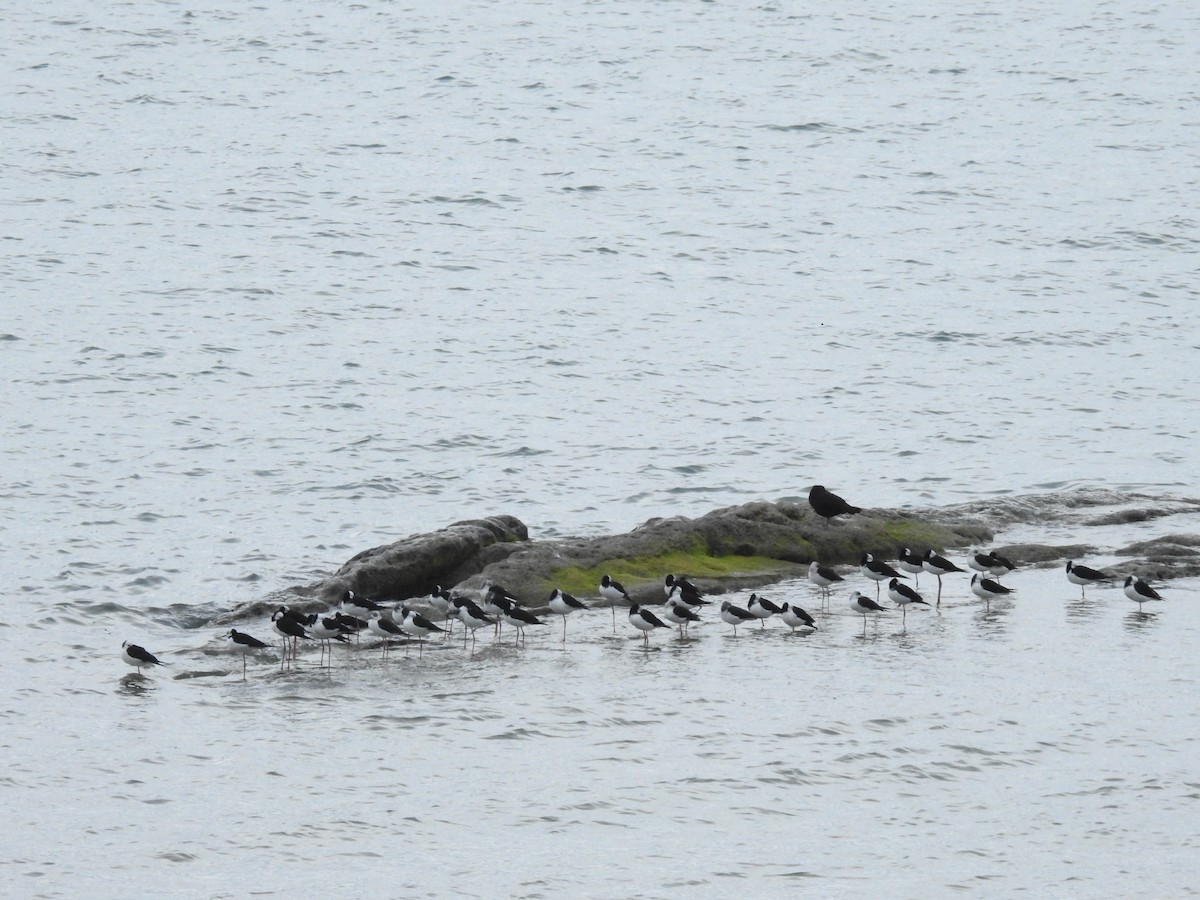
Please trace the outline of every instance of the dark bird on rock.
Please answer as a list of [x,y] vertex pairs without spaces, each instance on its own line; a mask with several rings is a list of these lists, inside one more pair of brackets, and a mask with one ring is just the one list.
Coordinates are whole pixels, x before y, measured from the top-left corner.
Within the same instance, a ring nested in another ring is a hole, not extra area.
[[810,505],[817,514],[825,519],[827,524],[837,515],[860,513],[862,508],[851,505],[841,497],[829,491],[823,485],[813,485],[809,491],[808,500]]

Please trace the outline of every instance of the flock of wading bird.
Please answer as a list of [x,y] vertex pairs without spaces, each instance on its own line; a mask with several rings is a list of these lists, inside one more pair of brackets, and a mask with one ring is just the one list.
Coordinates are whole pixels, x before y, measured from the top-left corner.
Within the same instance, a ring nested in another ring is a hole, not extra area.
[[[462,623],[464,647],[469,637],[473,649],[478,629],[490,627],[498,641],[506,624],[515,632],[515,642],[524,643],[526,627],[547,625],[518,598],[493,581],[485,581],[476,598],[435,587],[421,602],[440,623],[400,601],[374,601],[346,590],[336,611],[304,614],[281,605],[271,616],[271,626],[282,642],[281,669],[297,660],[301,640],[320,645],[322,665],[332,654],[333,642],[358,644],[363,631],[380,639],[385,659],[396,643],[403,641],[406,650],[415,641],[421,654],[426,639],[438,634],[448,639],[456,621]],[[943,576],[967,571],[930,548],[921,554],[904,547],[895,567],[863,552],[858,573],[876,584],[875,600],[856,589],[849,596],[850,610],[862,615],[865,634],[868,617],[887,611],[879,602],[885,581],[888,598],[901,610],[904,628],[909,605],[940,608]],[[641,631],[646,646],[654,629],[678,627],[682,639],[709,599],[686,577],[667,574],[663,582],[665,600],[658,614],[635,602],[619,582],[604,574],[597,587],[598,596],[612,611],[615,634],[617,606],[626,606],[629,625]],[[763,628],[770,617],[777,616],[794,632],[811,633],[819,628],[810,613],[791,602],[779,605],[753,592],[744,608],[725,600],[720,606],[721,619],[734,628],[756,622]],[[999,580],[1018,567],[995,550],[975,553],[966,561],[973,573],[969,588],[989,607],[1015,592]],[[862,511],[817,484],[809,490],[809,505],[828,523],[838,516]],[[1067,561],[1065,577],[1085,595],[1087,587],[1113,582],[1114,575]],[[562,618],[562,640],[566,640],[567,616],[590,607],[588,603],[556,588],[544,606]],[[836,570],[812,561],[807,577],[819,589],[824,607],[834,585],[845,580]],[[1123,593],[1141,609],[1144,603],[1164,599],[1136,573],[1125,578]],[[124,642],[121,659],[138,670],[165,664],[142,646]],[[270,648],[269,643],[232,628],[226,636],[242,654],[244,679],[247,653]],[[902,580],[925,573],[937,577],[938,587],[934,605]]]

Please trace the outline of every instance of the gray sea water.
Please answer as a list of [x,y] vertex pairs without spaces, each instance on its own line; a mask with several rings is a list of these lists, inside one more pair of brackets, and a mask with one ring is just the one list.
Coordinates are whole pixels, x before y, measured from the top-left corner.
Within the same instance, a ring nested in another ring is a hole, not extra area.
[[[1019,573],[1019,602],[984,616],[963,586],[941,615],[861,627],[837,597],[817,635],[728,634],[715,617],[687,644],[656,635],[654,651],[581,618],[563,646],[552,629],[522,649],[441,650],[382,665],[372,651],[280,677],[273,659],[254,662],[247,682],[206,623],[237,603],[327,573],[360,549],[478,515],[513,513],[538,537],[625,531],[647,518],[800,493],[820,481],[865,506],[925,505],[1088,486],[1195,497],[1198,466],[1196,131],[1198,8],[1186,3],[853,3],[836,11],[792,3],[298,3],[283,5],[52,2],[5,10],[0,349],[6,385],[0,481],[8,697],[0,706],[10,826],[0,846],[0,884],[10,896],[318,895],[335,883],[360,896],[713,896],[718,894],[1172,896],[1196,893],[1195,584],[1171,584],[1173,600],[1141,619],[1115,590],[1081,602],[1055,571]],[[130,679],[117,657],[122,639],[162,652],[172,667]],[[1158,533],[1146,522],[1110,536],[1109,549]],[[1071,521],[1047,520],[1042,538],[1075,539]]]

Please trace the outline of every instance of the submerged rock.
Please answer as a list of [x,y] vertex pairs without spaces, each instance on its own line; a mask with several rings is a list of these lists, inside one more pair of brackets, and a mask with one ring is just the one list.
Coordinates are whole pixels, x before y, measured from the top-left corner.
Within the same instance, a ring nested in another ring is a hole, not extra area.
[[1136,557],[1129,567],[1143,578],[1159,579],[1200,575],[1200,534],[1174,534],[1135,543],[1114,552],[1117,556]]

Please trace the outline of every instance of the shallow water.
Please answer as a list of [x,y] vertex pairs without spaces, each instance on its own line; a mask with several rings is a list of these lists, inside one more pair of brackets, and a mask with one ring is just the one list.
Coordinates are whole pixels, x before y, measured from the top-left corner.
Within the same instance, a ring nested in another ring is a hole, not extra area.
[[[527,649],[340,664],[278,677],[268,660],[242,685],[207,622],[239,603],[328,573],[361,549],[479,515],[513,513],[538,537],[626,531],[649,517],[798,494],[820,481],[864,506],[920,506],[1089,485],[1194,497],[1200,399],[1192,372],[1200,330],[1195,284],[1194,8],[1181,4],[897,6],[877,1],[833,13],[709,3],[495,4],[314,4],[287,5],[32,4],[6,16],[9,104],[0,131],[5,147],[0,358],[10,389],[0,410],[0,561],[10,662],[0,744],[12,762],[2,782],[16,819],[0,861],[0,883],[17,896],[126,895],[131,882],[201,896],[312,893],[324,877],[362,894],[581,895],[779,893],[817,884],[822,895],[959,893],[972,889],[1151,896],[1194,892],[1185,815],[1200,780],[1182,761],[1192,739],[1191,582],[1152,620],[1130,620],[1122,597],[1077,605],[1048,574],[1022,573],[1020,603],[982,619],[970,604],[867,635],[840,609],[813,638],[725,634],[710,624],[689,644],[611,640],[600,621],[570,623],[583,640],[532,638]],[[173,666],[144,680],[119,675],[121,640],[164,651]],[[1086,537],[1107,551],[1179,526],[1176,521],[1112,527]],[[1076,522],[1055,516],[1015,529],[1011,540],[1077,541]]]
[[779,584],[768,596],[805,604],[821,625],[813,635],[792,634],[778,621],[733,631],[708,610],[689,641],[657,631],[647,651],[623,620],[615,637],[607,609],[571,617],[564,643],[556,621],[517,646],[482,633],[473,653],[454,640],[382,659],[376,644],[337,649],[333,666],[322,670],[313,652],[283,675],[272,652],[251,660],[245,682],[237,655],[158,647],[170,668],[122,676],[114,653],[101,660],[76,647],[59,666],[18,659],[3,729],[13,819],[4,880],[23,896],[69,896],[80,883],[113,896],[132,879],[188,896],[307,895],[326,879],[358,895],[553,896],[707,896],[732,888],[756,896],[792,893],[803,884],[824,896],[942,896],[966,890],[1082,896],[1179,896],[1195,892],[1198,712],[1192,702],[1200,672],[1192,649],[1200,636],[1194,582],[1173,582],[1152,614],[1140,615],[1116,588],[1093,589],[1084,601],[1056,568],[1010,575],[1017,599],[986,612],[959,581],[948,579],[942,609],[862,623],[838,593],[826,611],[805,583]]

